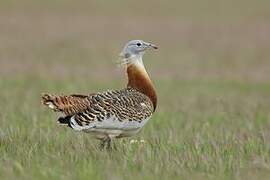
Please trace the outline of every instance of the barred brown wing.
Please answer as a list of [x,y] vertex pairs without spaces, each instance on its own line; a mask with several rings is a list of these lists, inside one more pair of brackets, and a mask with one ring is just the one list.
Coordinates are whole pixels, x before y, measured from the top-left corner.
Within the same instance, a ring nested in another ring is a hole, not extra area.
[[130,88],[127,88],[122,90],[116,91],[107,91],[103,93],[99,93],[95,95],[88,97],[89,106],[84,110],[76,114],[74,118],[76,126],[86,127],[92,127],[95,125],[104,124],[100,122],[108,121],[113,119],[112,123],[115,121],[116,124],[120,122],[140,122],[146,119],[152,115],[154,109],[151,101],[148,97],[134,89]]

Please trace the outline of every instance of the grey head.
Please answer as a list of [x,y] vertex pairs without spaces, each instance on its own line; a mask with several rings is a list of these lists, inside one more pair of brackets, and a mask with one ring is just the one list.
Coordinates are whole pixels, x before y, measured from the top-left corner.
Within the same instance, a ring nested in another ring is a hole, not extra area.
[[132,58],[141,59],[144,54],[146,50],[151,49],[157,49],[159,48],[155,45],[147,42],[145,42],[141,40],[131,40],[125,45],[120,55],[122,58],[127,59]]

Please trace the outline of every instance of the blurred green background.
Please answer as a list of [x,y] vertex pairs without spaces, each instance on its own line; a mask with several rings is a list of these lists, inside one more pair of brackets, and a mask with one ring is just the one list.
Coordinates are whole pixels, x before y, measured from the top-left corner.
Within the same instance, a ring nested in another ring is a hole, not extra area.
[[[266,0],[244,0],[166,1],[151,0],[147,1],[136,1],[120,0],[116,1],[56,0],[0,0],[0,7],[0,174],[0,178],[7,179],[129,179],[265,179],[270,178],[270,82],[270,2]],[[126,42],[133,39],[142,39],[156,44],[160,47],[158,51],[146,52],[144,59],[145,65],[157,89],[159,102],[157,111],[151,120],[140,134],[133,138],[146,140],[145,145],[130,145],[129,138],[115,142],[118,149],[112,152],[100,152],[96,147],[98,142],[85,134],[75,132],[56,125],[56,115],[40,105],[40,93],[45,92],[60,94],[87,93],[125,87],[126,82],[124,69],[117,66],[118,55]]]

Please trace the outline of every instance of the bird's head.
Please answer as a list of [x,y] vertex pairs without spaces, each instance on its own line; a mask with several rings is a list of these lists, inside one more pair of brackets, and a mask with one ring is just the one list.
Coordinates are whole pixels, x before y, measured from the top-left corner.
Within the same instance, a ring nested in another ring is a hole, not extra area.
[[123,64],[126,64],[131,63],[135,61],[141,61],[144,54],[146,50],[151,49],[157,49],[159,48],[155,45],[147,42],[145,42],[141,40],[131,40],[125,45],[121,53],[120,52],[120,56],[123,60]]

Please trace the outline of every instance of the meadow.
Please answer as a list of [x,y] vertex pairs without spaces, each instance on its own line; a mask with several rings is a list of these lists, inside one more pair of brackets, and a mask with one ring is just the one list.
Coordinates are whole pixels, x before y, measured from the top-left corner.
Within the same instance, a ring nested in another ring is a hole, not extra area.
[[[270,40],[270,3],[265,0],[253,1],[249,0],[225,1],[208,0],[204,1],[153,1],[116,1],[26,0],[0,0],[0,179],[157,179],[270,179],[270,173]],[[156,44],[160,47],[158,51],[147,52],[144,57],[144,63],[156,87],[158,94],[158,106],[157,111],[141,133],[134,137],[115,141],[115,149],[111,151],[99,151],[98,141],[83,133],[79,133],[57,125],[55,114],[40,104],[41,93],[47,92],[59,94],[88,93],[110,89],[120,89],[127,84],[124,69],[117,66],[118,55],[125,43],[132,39],[142,39]],[[131,139],[144,140],[145,143],[130,143]]]

